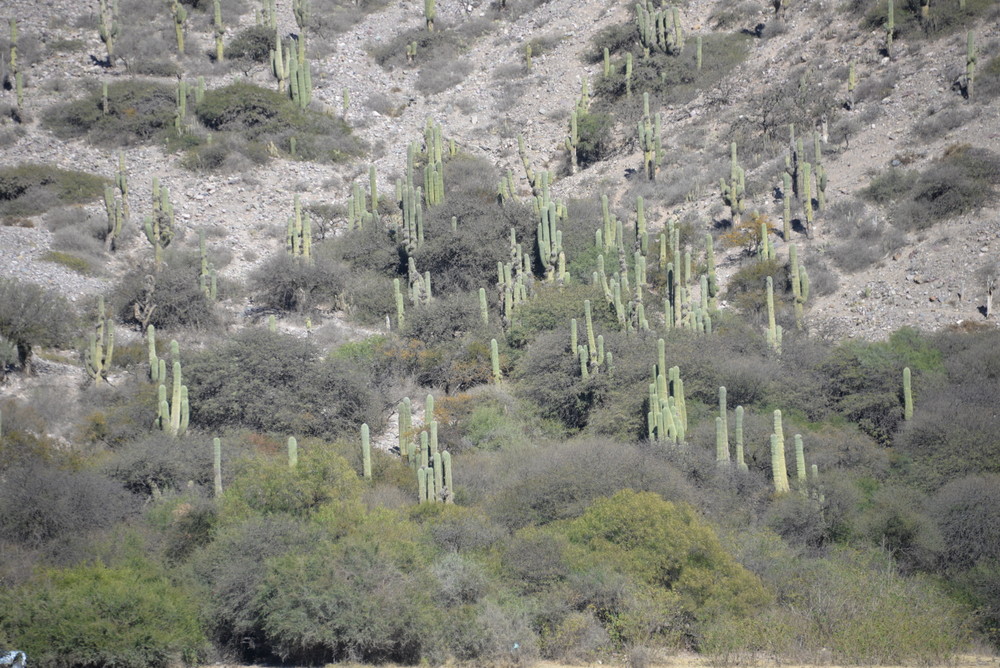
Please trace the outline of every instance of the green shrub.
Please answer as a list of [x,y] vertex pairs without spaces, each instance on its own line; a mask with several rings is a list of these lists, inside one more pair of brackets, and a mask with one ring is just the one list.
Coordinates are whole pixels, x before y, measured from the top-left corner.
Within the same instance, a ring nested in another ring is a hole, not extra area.
[[232,39],[226,48],[225,54],[227,59],[244,60],[254,63],[265,63],[269,61],[270,51],[274,48],[275,38],[274,30],[262,25],[255,25],[243,29]]
[[49,251],[42,256],[41,260],[55,263],[80,274],[87,275],[93,275],[98,273],[98,269],[92,262],[85,258],[61,251]]
[[76,315],[68,301],[61,295],[33,284],[14,279],[0,278],[0,336],[17,349],[18,364],[24,372],[30,374],[32,370],[31,358],[34,347],[66,344],[76,323]]
[[60,169],[49,165],[23,163],[17,166],[0,168],[0,216],[32,216],[41,214],[54,206],[90,203],[103,197],[104,188],[108,183],[107,179],[83,172]]
[[250,276],[250,287],[255,303],[263,307],[305,313],[323,306],[332,308],[334,301],[343,291],[347,272],[346,267],[329,259],[326,254],[317,252],[308,260],[295,257],[284,251],[279,251],[256,268]]
[[167,85],[140,79],[125,79],[108,85],[108,113],[104,114],[101,87],[95,87],[84,97],[67,103],[54,105],[42,113],[42,124],[61,138],[85,137],[95,144],[130,145],[159,139],[165,131],[173,128],[176,105],[176,88]]
[[259,329],[247,329],[220,345],[184,358],[184,374],[189,390],[192,424],[209,429],[232,427],[289,434],[333,437],[343,435],[353,439],[363,422],[377,430],[383,420],[371,374],[349,361],[336,359],[321,362],[316,348],[307,341]]
[[579,167],[584,168],[605,158],[611,150],[613,119],[609,114],[596,112],[594,113],[584,113],[578,117],[577,124],[579,143],[577,149],[577,156]]
[[141,321],[136,312],[136,305],[145,306],[148,298],[145,289],[150,277],[154,279],[150,303],[156,305],[148,321],[159,330],[168,330],[186,327],[209,329],[217,325],[219,321],[213,304],[201,289],[199,275],[200,269],[178,257],[156,273],[149,267],[139,267],[128,272],[117,286],[112,302],[116,307],[119,322],[141,326]]
[[6,612],[0,624],[12,645],[26,652],[34,665],[49,668],[116,665],[125,668],[165,668],[173,664],[197,662],[206,649],[195,602],[190,594],[170,581],[153,563],[138,561],[123,566],[83,565],[63,570],[42,571],[28,583],[0,594]]
[[135,500],[117,483],[99,474],[90,472],[69,472],[37,464],[5,470],[0,490],[0,534],[4,539],[35,548],[54,541],[67,540],[78,534],[108,528],[132,514],[135,508]]

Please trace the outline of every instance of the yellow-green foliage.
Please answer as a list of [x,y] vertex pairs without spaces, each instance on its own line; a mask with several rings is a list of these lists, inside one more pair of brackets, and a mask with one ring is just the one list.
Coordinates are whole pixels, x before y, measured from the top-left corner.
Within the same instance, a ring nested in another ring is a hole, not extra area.
[[285,456],[269,458],[261,456],[240,462],[235,478],[225,491],[222,504],[222,521],[235,521],[256,514],[270,515],[280,513],[308,516],[318,511],[327,503],[356,501],[360,498],[361,484],[354,470],[346,460],[318,442],[307,442],[300,445],[298,463],[291,469]]
[[6,635],[9,645],[26,652],[33,665],[46,667],[69,666],[118,666],[122,668],[155,668],[196,662],[206,647],[194,598],[173,583],[151,562],[140,561],[110,568],[100,563],[69,568],[41,571],[29,581],[0,595],[0,602],[5,612],[0,624],[0,637]]
[[623,490],[611,497],[598,500],[580,517],[565,525],[566,534],[574,548],[574,559],[583,564],[609,563],[645,584],[674,592],[684,613],[695,619],[704,620],[724,613],[738,615],[749,614],[770,600],[770,595],[757,577],[738,564],[722,547],[715,532],[689,505],[669,502],[654,493]]

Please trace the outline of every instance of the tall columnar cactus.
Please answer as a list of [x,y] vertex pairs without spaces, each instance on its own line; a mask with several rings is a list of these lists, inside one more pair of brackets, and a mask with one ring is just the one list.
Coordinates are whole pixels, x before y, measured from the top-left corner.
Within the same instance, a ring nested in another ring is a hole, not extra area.
[[735,439],[736,463],[739,470],[743,472],[748,472],[748,466],[745,461],[744,434],[743,428],[744,414],[744,409],[741,404],[735,410]]
[[651,117],[649,111],[649,98],[648,93],[643,93],[644,105],[644,116],[638,123],[638,134],[639,144],[643,154],[643,169],[645,177],[649,180],[655,180],[657,171],[662,161],[662,145],[660,129],[661,125],[659,113]]
[[215,301],[217,297],[217,274],[209,259],[205,236],[205,232],[203,229],[199,231],[199,249],[201,262],[200,266],[199,287],[207,299],[211,301]]
[[715,418],[716,430],[716,465],[728,467],[731,461],[729,448],[725,433],[725,420],[718,416]]
[[570,129],[569,134],[565,139],[565,147],[569,156],[570,166],[570,174],[575,174],[578,167],[578,160],[577,149],[579,145],[578,122],[578,112],[575,108],[571,113],[570,120]]
[[155,266],[157,271],[161,268],[163,259],[163,251],[170,243],[174,236],[174,213],[172,204],[169,197],[169,190],[165,187],[161,187],[157,178],[153,176],[152,187],[152,214],[146,217],[144,225],[145,236],[154,249]]
[[172,436],[179,436],[185,433],[188,425],[189,415],[188,391],[186,386],[182,382],[182,375],[178,344],[174,339],[170,345],[173,362],[172,369],[172,391],[168,402],[167,395],[165,365],[161,360],[158,373],[160,384],[158,388],[159,411],[157,422],[159,428]]
[[[19,74],[17,54],[18,32],[17,20],[14,18],[9,18],[9,56],[7,64],[8,75],[9,79],[13,81],[15,86]],[[20,106],[20,100],[17,105]]]
[[148,354],[149,372],[149,377],[151,381],[156,382],[160,381],[159,366],[159,359],[156,352],[155,329],[154,325],[148,325],[146,329],[146,334]]
[[213,31],[215,42],[215,58],[216,62],[222,62],[224,59],[224,43],[225,27],[222,20],[221,5],[220,0],[213,0]]
[[121,236],[125,218],[123,205],[121,201],[117,196],[117,192],[115,188],[111,186],[105,187],[104,201],[107,219],[105,242],[105,251],[110,252],[116,250],[118,240]]
[[367,423],[361,424],[361,442],[362,450],[363,472],[363,477],[367,480],[372,480],[372,460],[371,455],[370,432]]
[[296,469],[298,462],[298,447],[297,440],[294,436],[290,436],[287,441],[287,446],[288,464],[290,469]]
[[965,94],[967,99],[971,100],[973,97],[973,91],[978,57],[974,32],[970,30],[967,35],[966,71],[965,76]]
[[183,4],[178,0],[173,0],[171,7],[171,12],[175,27],[175,33],[178,50],[178,54],[183,56],[185,53],[185,38],[187,15],[187,11]]
[[786,493],[790,491],[786,465],[784,442],[781,420],[781,413],[779,409],[774,412],[774,432],[771,436],[771,461],[772,475],[775,492],[778,494]]
[[633,62],[632,54],[630,51],[626,53],[625,66],[625,74],[626,94],[629,99],[632,95],[632,84]]
[[221,439],[216,436],[213,440],[213,472],[214,494],[216,498],[222,497],[223,492],[221,457]]
[[311,257],[312,236],[311,231],[311,220],[308,212],[303,213],[300,202],[299,195],[295,194],[293,198],[293,213],[286,224],[286,250],[290,255],[309,261]]
[[493,337],[490,344],[491,365],[493,382],[498,384],[502,382],[502,378],[499,355],[498,344],[497,340]]
[[790,262],[789,274],[793,295],[796,327],[799,331],[803,329],[803,307],[809,295],[809,286],[808,277],[803,266],[799,262],[797,256],[797,250],[795,244],[789,245],[789,264]]
[[796,479],[800,490],[804,495],[807,482],[807,471],[804,450],[803,440],[801,434],[794,434],[794,442],[796,461]]
[[805,216],[805,228],[807,238],[811,238],[813,233],[814,214],[813,203],[813,189],[812,166],[809,162],[803,165],[803,205]]
[[428,32],[433,32],[435,23],[436,13],[436,7],[435,0],[424,0],[424,4],[425,24]]
[[887,15],[887,19],[885,27],[885,51],[887,56],[892,57],[892,48],[895,29],[894,12],[894,0],[888,0]]
[[99,7],[98,24],[98,33],[101,40],[105,45],[107,56],[107,65],[113,68],[114,62],[115,46],[117,39],[120,34],[119,11],[118,0],[98,0]]
[[90,378],[98,385],[106,381],[111,364],[114,350],[114,322],[106,309],[103,296],[98,296],[97,321],[94,332],[89,335],[89,346],[85,355],[85,367]]
[[305,33],[309,26],[311,6],[310,0],[292,0],[292,7],[293,13],[300,35]]
[[728,183],[725,179],[721,180],[720,185],[723,202],[729,207],[734,228],[739,224],[741,216],[745,209],[745,176],[743,168],[739,164],[737,158],[737,143],[731,142],[731,154],[730,177]]
[[911,380],[911,372],[909,367],[905,367],[903,371],[903,384],[904,406],[904,420],[911,420],[913,416],[913,402]]
[[767,315],[768,321],[766,338],[768,343],[776,350],[779,350],[774,301],[773,279],[769,275],[766,279],[766,293]]

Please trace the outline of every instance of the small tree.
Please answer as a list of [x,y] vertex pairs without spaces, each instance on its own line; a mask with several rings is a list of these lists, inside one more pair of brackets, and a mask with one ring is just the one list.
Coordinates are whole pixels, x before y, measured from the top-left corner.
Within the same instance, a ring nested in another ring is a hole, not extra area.
[[61,296],[34,284],[12,279],[0,279],[0,336],[16,348],[19,367],[25,374],[32,373],[31,355],[34,346],[58,345],[66,343],[74,328],[75,314],[69,302]]

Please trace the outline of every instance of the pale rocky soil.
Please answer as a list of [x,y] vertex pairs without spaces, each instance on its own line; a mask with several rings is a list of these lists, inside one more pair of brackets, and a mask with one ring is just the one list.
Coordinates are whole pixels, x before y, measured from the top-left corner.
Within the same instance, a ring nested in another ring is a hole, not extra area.
[[[467,52],[471,72],[460,85],[428,99],[416,91],[417,70],[382,70],[368,53],[368,47],[423,22],[423,2],[404,0],[368,17],[324,47],[329,53],[314,62],[315,104],[339,112],[344,87],[353,101],[346,117],[356,133],[373,147],[371,155],[345,166],[279,161],[238,174],[199,174],[183,169],[177,157],[151,145],[126,150],[134,221],[149,210],[148,194],[153,176],[170,188],[183,235],[174,245],[196,248],[198,228],[208,230],[209,246],[232,256],[221,275],[238,281],[283,243],[283,230],[296,192],[307,203],[345,203],[352,181],[366,182],[369,163],[377,165],[381,192],[388,192],[404,167],[406,143],[420,139],[428,117],[442,124],[445,136],[521,176],[515,137],[523,133],[535,167],[559,167],[567,117],[585,79],[596,74],[600,64],[588,65],[581,58],[596,30],[629,19],[632,3],[619,0],[553,0],[513,22],[499,22]],[[1000,212],[992,206],[911,236],[906,247],[865,272],[842,277],[834,294],[810,300],[808,322],[812,332],[833,338],[881,339],[905,324],[933,330],[963,322],[985,322],[977,309],[985,300],[970,274],[989,258],[1000,256]],[[914,145],[910,127],[928,112],[956,98],[950,76],[964,61],[964,38],[952,37],[916,46],[924,58],[908,57],[905,45],[897,52],[898,80],[890,95],[878,103],[880,113],[850,137],[849,145],[829,144],[825,158],[830,203],[867,185],[871,172],[906,154],[920,168],[951,143],[968,141],[1000,152],[1000,106],[983,106],[974,121],[927,145]],[[875,76],[892,66],[877,53],[882,35],[858,31],[836,11],[840,0],[791,3],[784,34],[753,42],[749,58],[722,83],[684,107],[664,109],[667,151],[682,149],[671,139],[693,129],[704,129],[706,146],[721,144],[728,117],[755,111],[761,89],[793,66],[807,61],[819,70],[833,70],[856,58],[862,78]],[[23,137],[0,148],[0,165],[32,160],[111,176],[116,168],[116,151],[53,138],[36,121],[45,107],[78,94],[88,82],[125,75],[96,65],[90,57],[104,54],[95,30],[80,23],[80,15],[95,10],[90,5],[66,0],[5,0],[3,16],[18,16],[22,38],[83,40],[87,50],[49,55],[28,69],[27,111],[34,120]],[[0,226],[0,276],[14,276],[56,288],[81,305],[94,293],[110,288],[122,271],[150,248],[135,229],[100,277],[85,277],[40,259],[52,239],[39,219],[32,228]],[[556,197],[614,195],[625,189],[625,172],[641,165],[641,156],[627,152],[554,184]],[[694,198],[675,207],[647,207],[652,224],[695,213],[706,229],[723,214],[717,187],[705,182]],[[522,62],[525,41],[543,35],[563,36],[550,51],[534,58],[533,70],[523,76],[526,92],[510,107],[503,84],[514,64]],[[459,23],[488,14],[486,0],[438,0],[438,22]],[[720,0],[691,0],[683,15],[690,36],[710,29],[707,19]],[[182,64],[195,75],[205,73],[211,87],[245,76],[239,71],[213,75],[204,55],[188,56]],[[803,252],[821,253],[834,239],[819,217],[814,239],[796,239]],[[401,103],[397,117],[382,116],[365,103],[376,92]],[[211,46],[209,33],[189,33],[189,53],[202,54]],[[754,193],[747,209],[775,212],[769,192]],[[978,44],[996,43],[1000,26],[982,23],[977,30]],[[290,0],[277,1],[282,27],[294,30]],[[735,253],[718,259],[722,281],[736,270]],[[261,65],[250,72],[250,79],[268,87],[274,83]],[[763,1],[759,16],[746,25],[771,20]],[[103,206],[96,202],[85,210],[103,216]],[[242,16],[241,27],[253,23],[252,12]],[[241,313],[247,304],[229,304],[233,313]],[[697,161],[699,151],[680,158]],[[290,320],[283,328],[302,330]]]

